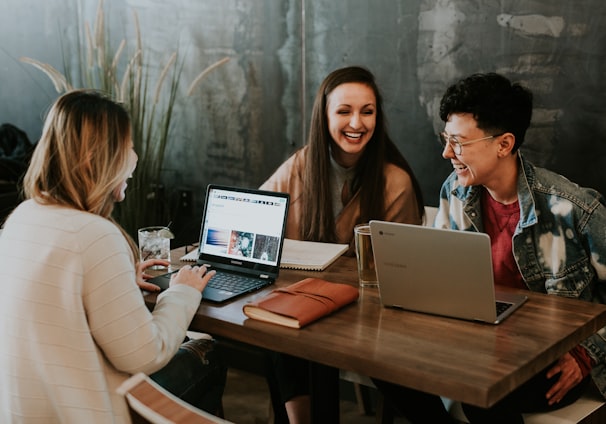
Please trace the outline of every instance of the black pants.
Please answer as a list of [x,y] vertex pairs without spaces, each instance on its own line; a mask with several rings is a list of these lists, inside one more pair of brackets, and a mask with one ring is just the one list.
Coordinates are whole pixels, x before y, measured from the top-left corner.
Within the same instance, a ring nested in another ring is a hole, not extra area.
[[546,412],[551,410],[555,410],[568,405],[578,400],[587,387],[591,382],[591,378],[588,376],[580,383],[569,391],[559,403],[552,406],[548,405],[545,395],[547,392],[557,381],[560,375],[558,374],[550,379],[546,377],[547,370],[552,367],[549,367],[521,386],[492,407],[488,409],[481,408],[465,404],[461,405],[465,414],[471,424],[480,424],[484,423],[497,424],[523,424],[523,420],[522,413],[539,412]]
[[379,380],[373,379],[374,384],[385,398],[386,406],[392,408],[398,415],[403,416],[413,424],[453,424],[457,422],[450,415],[446,409],[439,396],[427,393]]
[[306,395],[310,395],[309,382],[309,361],[289,355],[272,351],[266,351],[267,365],[267,372],[266,377],[274,412],[274,424],[288,424],[288,418],[284,404],[291,399],[297,396]]
[[[569,391],[563,399],[557,404],[552,406],[548,405],[544,395],[558,379],[559,375],[546,379],[546,369],[492,407],[487,409],[466,404],[462,405],[464,413],[471,424],[523,424],[522,413],[537,412],[544,412],[561,408],[578,400],[592,379],[588,377]],[[407,418],[412,423],[456,423],[446,410],[439,396],[429,394],[415,390],[378,380],[373,380],[377,387],[384,396],[387,403],[394,411]]]

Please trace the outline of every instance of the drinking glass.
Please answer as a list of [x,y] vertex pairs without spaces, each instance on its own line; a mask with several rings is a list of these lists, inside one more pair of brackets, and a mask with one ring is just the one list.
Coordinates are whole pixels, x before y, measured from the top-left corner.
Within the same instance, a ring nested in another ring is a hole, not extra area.
[[[149,259],[162,259],[170,262],[170,239],[173,238],[172,233],[168,227],[158,226],[152,226],[139,229],[138,232],[140,258],[142,262]],[[155,265],[149,268],[152,269],[162,269],[166,267],[159,265]]]
[[354,230],[355,244],[359,278],[359,283],[361,287],[378,287],[378,282],[376,274],[371,239],[370,226],[367,224],[360,224],[355,226]]

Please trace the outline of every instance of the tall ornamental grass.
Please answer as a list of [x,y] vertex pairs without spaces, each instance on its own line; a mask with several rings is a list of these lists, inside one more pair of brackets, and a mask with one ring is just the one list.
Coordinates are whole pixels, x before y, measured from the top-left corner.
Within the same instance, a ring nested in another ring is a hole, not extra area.
[[[130,181],[126,199],[115,208],[115,219],[135,238],[137,228],[152,225],[166,225],[167,215],[163,197],[161,175],[166,149],[170,142],[170,133],[175,103],[178,96],[184,60],[179,59],[178,49],[172,53],[155,80],[150,71],[150,67],[145,61],[142,39],[137,12],[133,11],[135,34],[135,45],[128,56],[129,45],[124,38],[114,49],[110,42],[110,33],[106,27],[103,0],[99,0],[93,29],[86,20],[77,27],[75,52],[77,56],[74,64],[73,58],[74,51],[62,43],[63,61],[63,73],[50,65],[27,57],[19,58],[22,62],[30,64],[46,74],[59,94],[78,88],[96,89],[104,92],[127,107],[132,121],[132,140],[139,158],[137,167]],[[187,96],[191,95],[206,75],[230,59],[226,57],[207,67],[194,78],[187,91]]]

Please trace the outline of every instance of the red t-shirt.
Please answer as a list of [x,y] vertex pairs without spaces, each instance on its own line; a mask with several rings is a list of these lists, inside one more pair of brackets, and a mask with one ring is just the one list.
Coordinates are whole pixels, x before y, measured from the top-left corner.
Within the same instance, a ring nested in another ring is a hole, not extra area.
[[512,239],[520,217],[519,203],[517,201],[509,205],[505,205],[498,202],[491,197],[487,190],[483,190],[482,203],[482,209],[484,228],[485,232],[490,236],[491,244],[494,279],[495,284],[518,288],[527,289],[516,263],[512,251]]
[[[482,207],[484,230],[490,236],[494,277],[495,284],[524,289],[528,289],[519,271],[512,252],[512,239],[520,217],[520,211],[518,202],[507,205],[501,204],[491,197],[487,190],[483,190]],[[589,374],[592,368],[592,361],[588,353],[582,346],[578,345],[570,351],[580,368],[583,378]]]

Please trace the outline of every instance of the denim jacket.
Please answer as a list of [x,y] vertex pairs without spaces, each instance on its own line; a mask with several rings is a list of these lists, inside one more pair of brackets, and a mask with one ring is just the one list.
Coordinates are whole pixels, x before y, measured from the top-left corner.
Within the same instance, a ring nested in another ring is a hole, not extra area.
[[[518,198],[520,209],[520,220],[515,231],[512,242],[514,257],[520,272],[529,290],[600,303],[606,303],[606,206],[604,198],[595,190],[580,187],[558,174],[534,166],[519,155],[518,188]],[[434,226],[459,230],[484,232],[481,209],[481,186],[462,187],[458,184],[457,177],[453,171],[441,187],[439,209]],[[602,395],[606,398],[606,326],[581,343],[589,353],[595,364],[592,370],[592,377]]]

